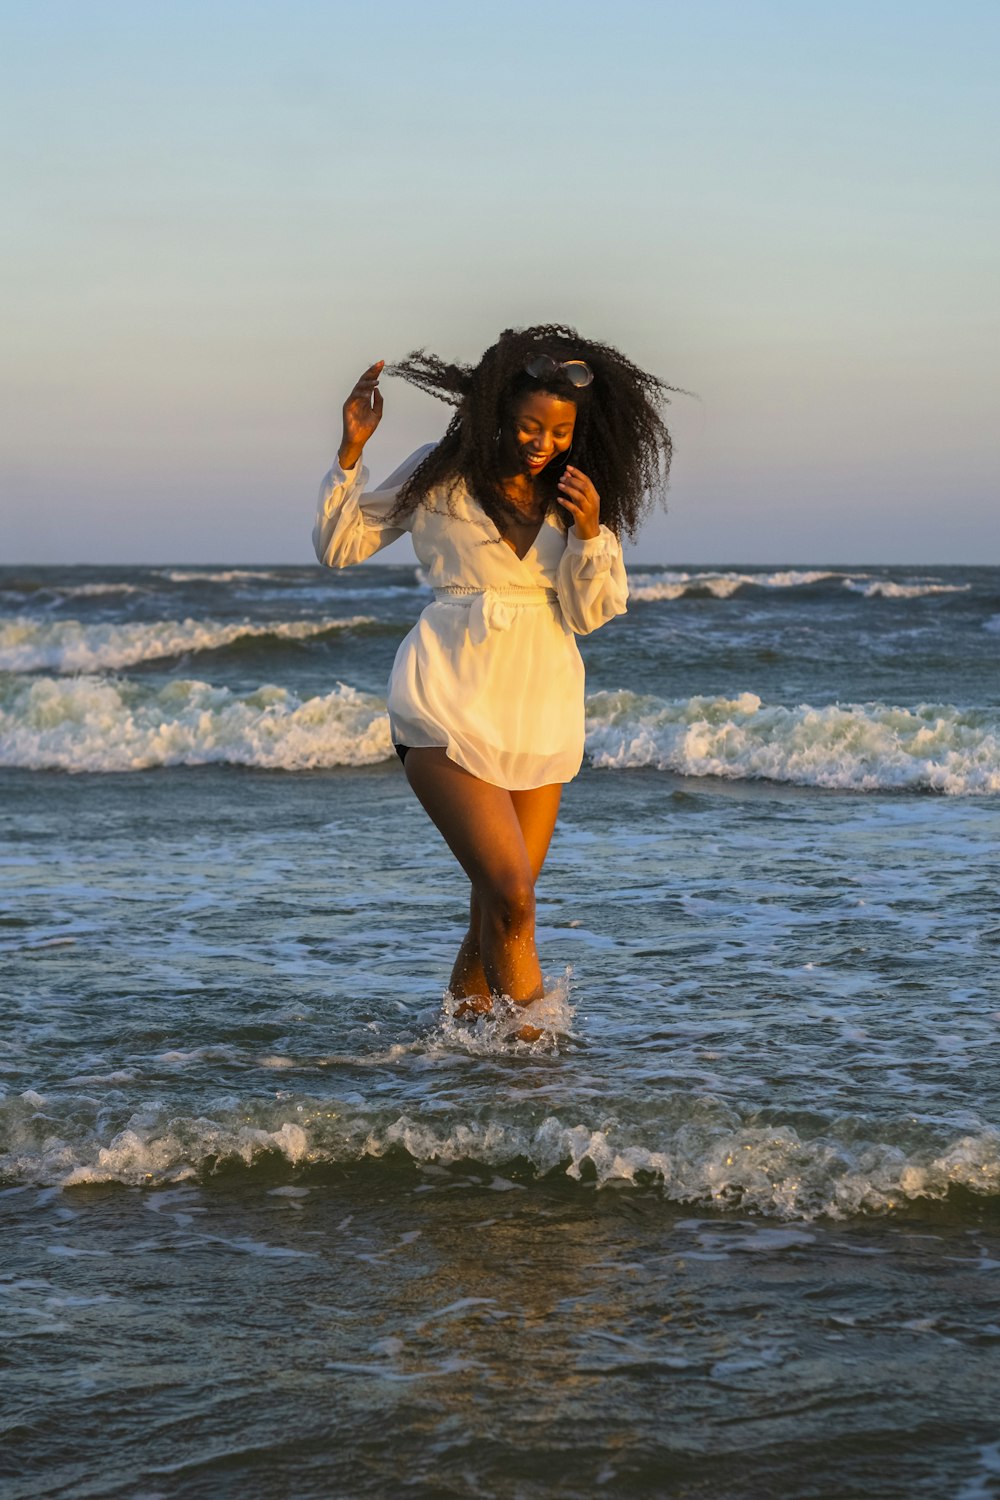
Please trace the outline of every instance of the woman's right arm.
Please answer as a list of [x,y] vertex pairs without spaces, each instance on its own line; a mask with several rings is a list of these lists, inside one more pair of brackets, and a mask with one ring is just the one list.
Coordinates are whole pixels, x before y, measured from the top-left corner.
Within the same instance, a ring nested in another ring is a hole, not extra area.
[[410,516],[397,517],[390,524],[386,518],[394,507],[401,487],[435,444],[431,443],[418,449],[375,490],[366,490],[370,473],[359,460],[352,469],[345,471],[338,461],[325,477],[320,489],[317,517],[313,532],[313,543],[319,563],[331,568],[339,568],[364,561],[408,531],[411,524]]
[[384,362],[379,360],[360,377],[343,407],[343,435],[336,462],[322,483],[313,540],[318,560],[326,567],[342,567],[365,560],[410,530],[407,516],[387,523],[401,487],[433,445],[429,443],[412,455],[376,490],[366,491],[370,473],[360,461],[364,446],[381,421],[383,403],[377,384]]

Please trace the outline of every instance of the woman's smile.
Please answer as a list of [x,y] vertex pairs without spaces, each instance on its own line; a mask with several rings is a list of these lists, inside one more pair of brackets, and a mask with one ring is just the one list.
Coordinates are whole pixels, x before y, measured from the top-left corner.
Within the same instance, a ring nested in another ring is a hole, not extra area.
[[[538,476],[550,462],[566,454],[572,443],[577,414],[576,404],[546,391],[533,391],[524,395],[515,403],[508,432],[508,464],[533,477]],[[539,443],[547,444],[545,448],[538,448]]]

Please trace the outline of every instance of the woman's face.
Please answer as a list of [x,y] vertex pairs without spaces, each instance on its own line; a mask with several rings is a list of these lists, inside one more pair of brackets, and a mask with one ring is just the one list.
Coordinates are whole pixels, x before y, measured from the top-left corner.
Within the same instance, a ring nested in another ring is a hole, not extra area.
[[512,444],[519,471],[539,475],[553,459],[568,451],[572,442],[577,410],[574,403],[543,391],[534,391],[516,398],[512,410],[512,431],[507,434],[509,449]]

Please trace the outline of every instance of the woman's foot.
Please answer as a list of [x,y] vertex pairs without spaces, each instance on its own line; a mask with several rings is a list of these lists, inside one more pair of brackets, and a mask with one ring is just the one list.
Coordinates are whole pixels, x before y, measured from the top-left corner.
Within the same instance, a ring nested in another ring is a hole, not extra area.
[[[493,998],[487,995],[473,995],[463,998],[453,1013],[454,1019],[465,1020],[474,1020],[481,1016],[493,1014]],[[532,1043],[540,1039],[543,1034],[543,1030],[527,1022],[512,1034],[515,1039],[528,1043]]]
[[473,995],[464,998],[456,1008],[453,1014],[455,1019],[467,1019],[490,1014],[493,1008],[492,996],[486,995]]

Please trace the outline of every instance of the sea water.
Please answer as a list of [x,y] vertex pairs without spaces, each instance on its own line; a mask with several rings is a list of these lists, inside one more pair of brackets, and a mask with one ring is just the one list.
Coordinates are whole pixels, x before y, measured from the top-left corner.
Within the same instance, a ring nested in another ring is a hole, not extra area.
[[548,986],[538,1043],[518,1042],[504,1017],[461,1024],[443,992],[468,912],[465,881],[408,789],[389,742],[383,692],[396,644],[431,595],[414,567],[368,565],[337,575],[310,568],[0,569],[0,990],[0,1311],[5,1329],[0,1456],[8,1496],[374,1496],[983,1497],[1000,1493],[1000,570],[987,568],[633,568],[629,614],[581,642],[588,673],[587,759],[564,804],[538,894],[538,938]]

